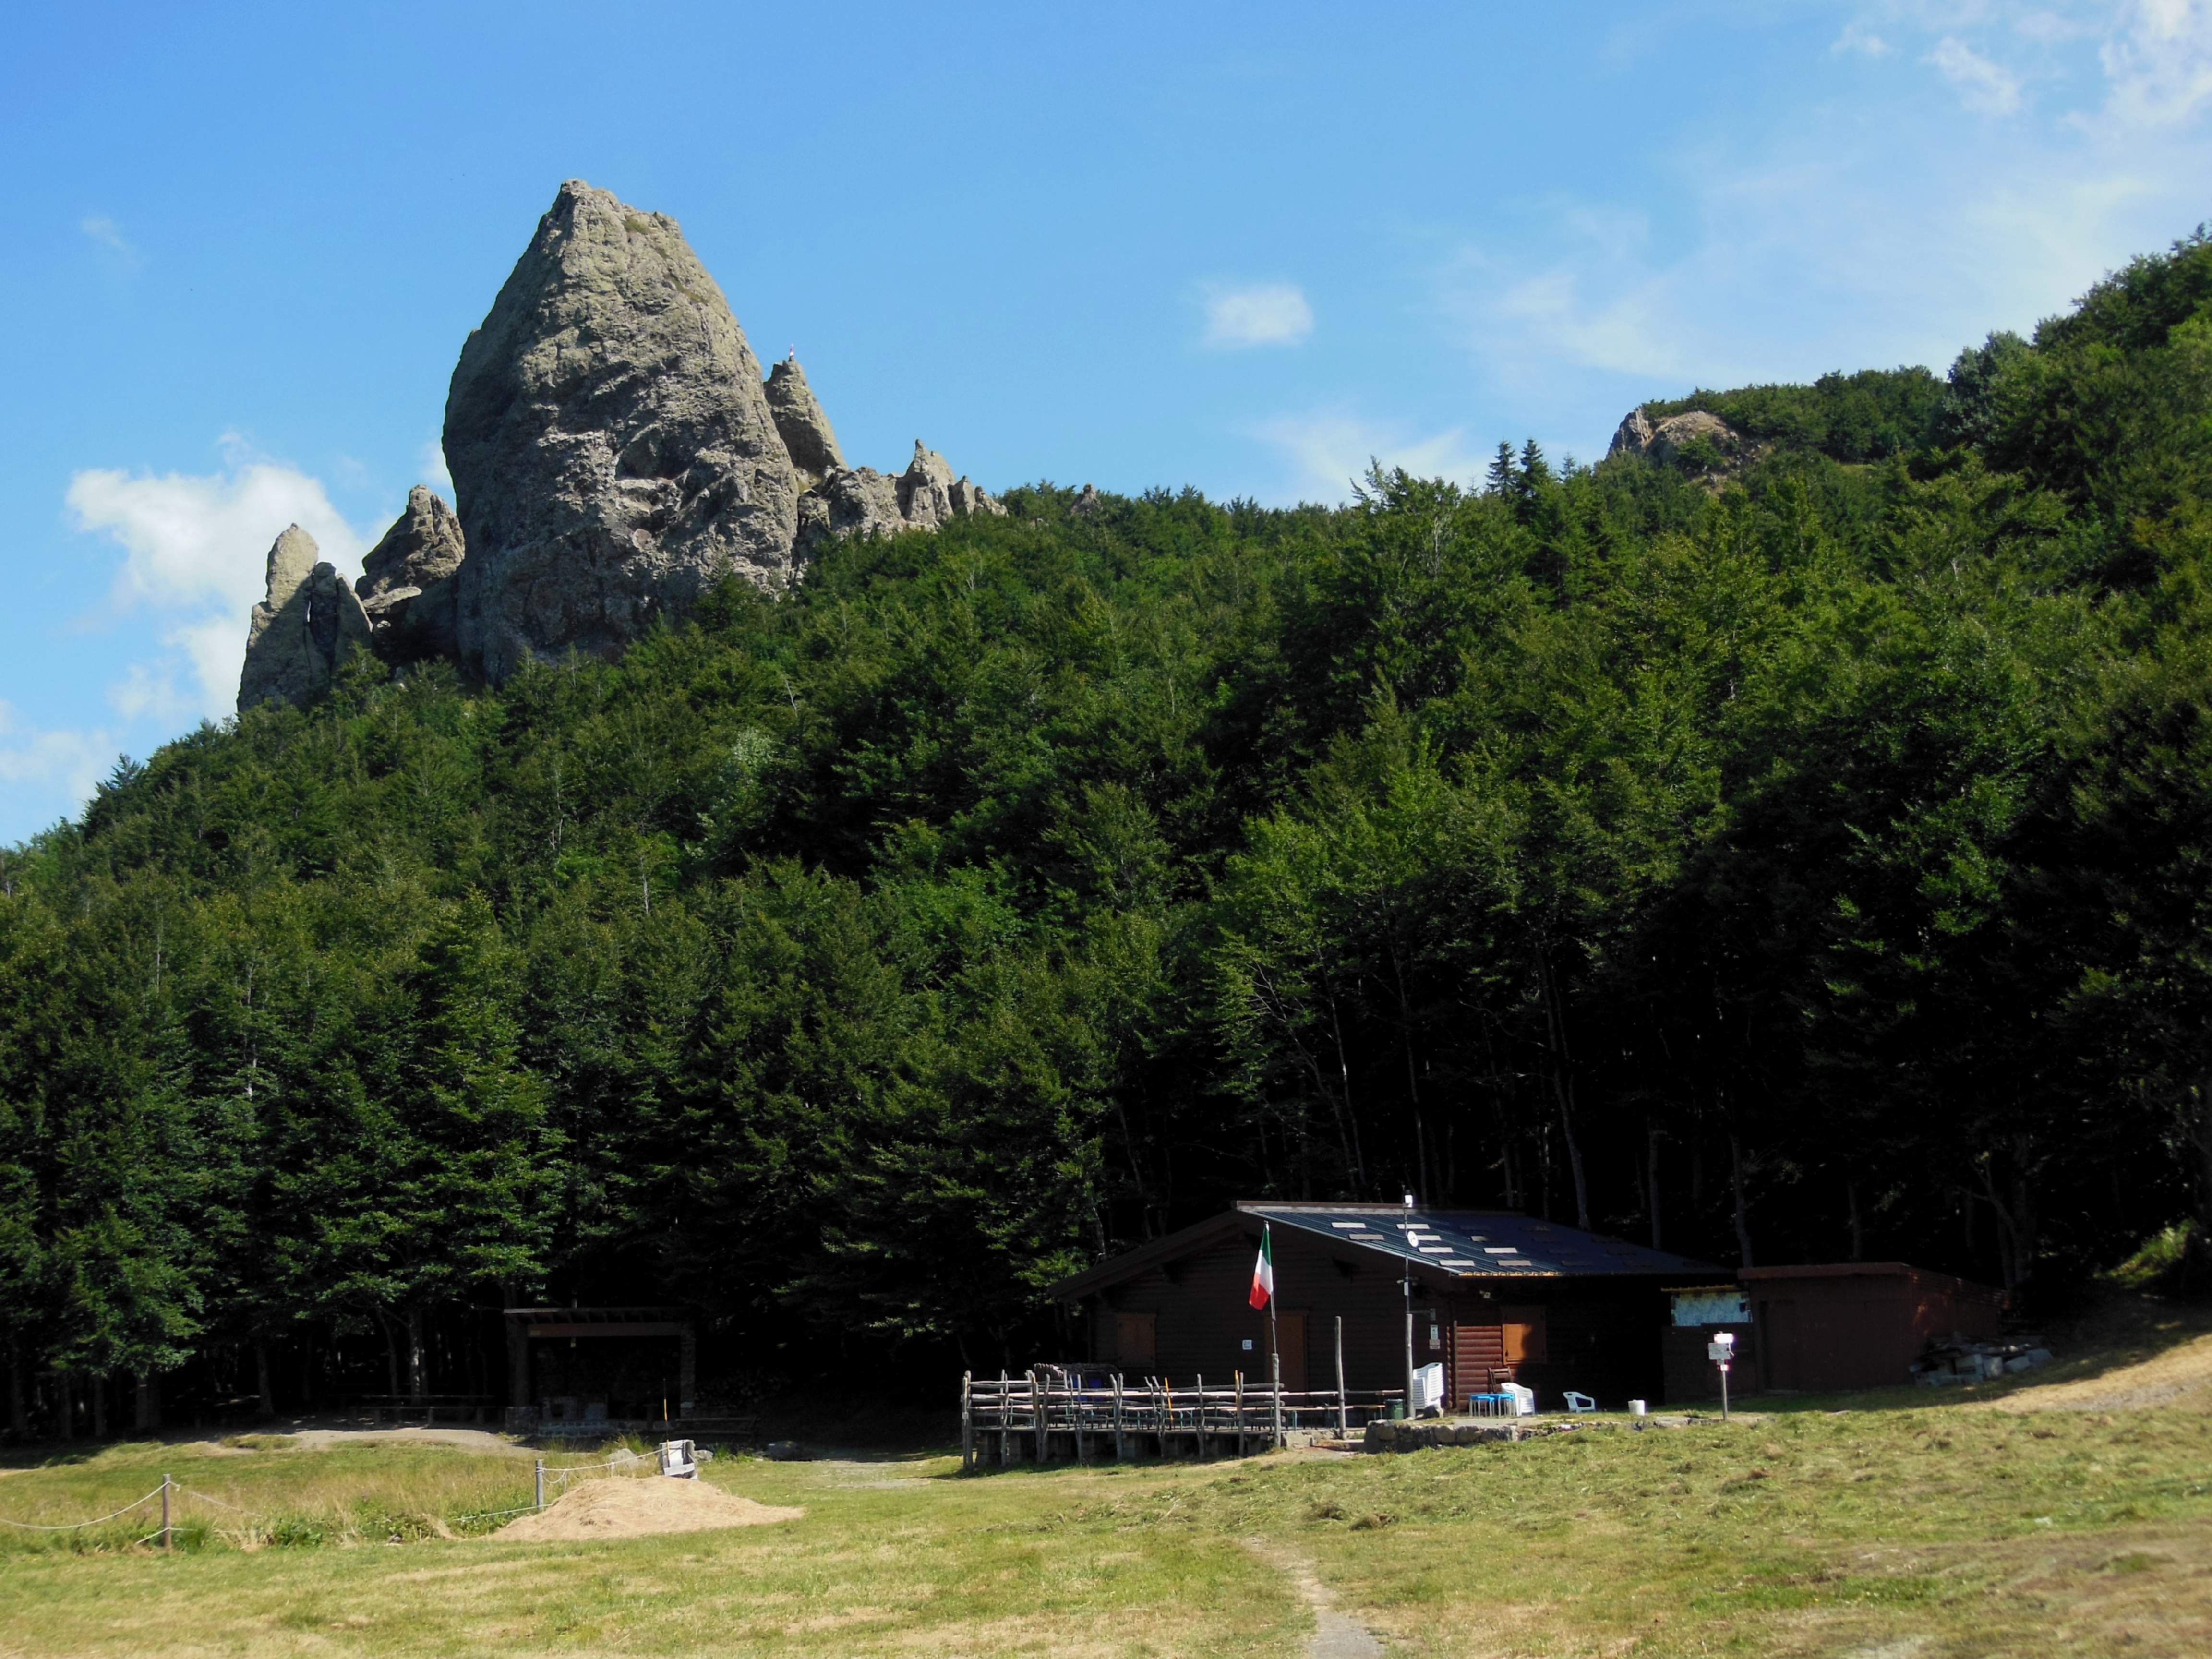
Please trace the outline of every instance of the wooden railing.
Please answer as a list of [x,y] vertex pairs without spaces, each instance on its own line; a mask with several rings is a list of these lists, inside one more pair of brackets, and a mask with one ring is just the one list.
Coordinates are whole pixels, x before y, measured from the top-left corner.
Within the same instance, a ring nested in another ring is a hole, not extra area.
[[1184,1448],[1200,1458],[1234,1448],[1235,1455],[1284,1444],[1290,1432],[1317,1429],[1348,1436],[1404,1400],[1403,1390],[1288,1390],[1238,1377],[1229,1385],[1207,1385],[1200,1376],[1181,1386],[1166,1377],[1083,1379],[1053,1367],[992,1379],[963,1375],[962,1404],[963,1467],[972,1470],[981,1461],[1047,1462],[1061,1448],[1079,1462],[1109,1452],[1117,1460],[1152,1449],[1165,1457]]

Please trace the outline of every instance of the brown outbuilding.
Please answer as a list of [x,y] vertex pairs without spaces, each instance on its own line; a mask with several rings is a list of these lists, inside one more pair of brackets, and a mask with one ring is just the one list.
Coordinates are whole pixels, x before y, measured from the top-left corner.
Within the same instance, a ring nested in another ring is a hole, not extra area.
[[1913,1364],[1935,1341],[1991,1341],[2000,1337],[2003,1297],[1996,1289],[1899,1261],[1745,1268],[1736,1275],[1744,1288],[1757,1338],[1756,1372],[1759,1387],[1775,1391],[1830,1392],[1909,1384],[1914,1380]]

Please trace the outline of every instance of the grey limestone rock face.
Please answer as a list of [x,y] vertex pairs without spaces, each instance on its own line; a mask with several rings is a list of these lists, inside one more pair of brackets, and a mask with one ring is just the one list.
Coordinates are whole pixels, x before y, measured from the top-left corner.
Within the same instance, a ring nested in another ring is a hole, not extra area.
[[835,471],[802,500],[800,538],[804,550],[809,550],[824,538],[866,538],[896,533],[910,527],[901,512],[897,481],[867,467]]
[[1703,410],[1691,410],[1667,418],[1655,427],[1647,452],[1660,463],[1669,463],[1692,441],[1705,438],[1725,455],[1732,455],[1741,447],[1737,434],[1718,417]]
[[911,526],[933,529],[951,520],[954,512],[951,491],[955,481],[950,466],[942,455],[929,449],[917,438],[908,466],[897,483],[897,497],[902,515]]
[[844,470],[847,465],[830,422],[794,356],[775,363],[770,371],[764,392],[773,419],[795,469],[818,482],[832,471]]
[[265,599],[252,609],[238,705],[240,712],[270,700],[302,703],[327,686],[349,647],[369,645],[372,631],[367,614],[351,587],[329,563],[319,561],[319,546],[307,532],[294,524],[276,538],[267,556]]
[[1620,454],[1642,455],[1648,450],[1653,435],[1653,427],[1644,409],[1640,406],[1632,411],[1623,419],[1609,446],[1608,456]]
[[1070,507],[1071,514],[1076,517],[1087,519],[1095,515],[1102,509],[1103,504],[1100,494],[1093,484],[1086,483]]
[[483,322],[465,344],[448,392],[444,439],[468,556],[459,569],[456,641],[464,663],[497,684],[532,655],[613,654],[659,617],[679,617],[718,580],[732,572],[773,589],[788,581],[798,524],[799,480],[769,406],[758,364],[720,291],[668,216],[633,210],[610,193],[573,180],[563,185]]
[[454,655],[458,576],[466,548],[458,518],[440,497],[423,485],[411,489],[406,508],[363,561],[363,574],[357,592],[373,629],[374,647],[381,657],[393,664]]
[[956,514],[964,516],[974,514],[986,514],[1000,517],[1008,515],[1005,505],[973,483],[963,475],[951,486],[950,494],[952,509]]
[[1745,447],[1740,435],[1717,416],[1702,410],[1688,410],[1654,422],[1641,406],[1624,418],[1609,447],[1608,456],[1625,454],[1646,457],[1662,465],[1672,464],[1688,444],[1698,439],[1706,440],[1727,459],[1738,459]]

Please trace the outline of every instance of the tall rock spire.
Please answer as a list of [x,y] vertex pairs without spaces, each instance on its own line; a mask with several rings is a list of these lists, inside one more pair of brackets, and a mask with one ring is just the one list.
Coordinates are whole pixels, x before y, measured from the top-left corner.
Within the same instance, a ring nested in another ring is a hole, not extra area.
[[766,396],[776,426],[795,468],[817,483],[833,471],[843,470],[847,465],[829,420],[793,355],[772,366],[766,386]]
[[463,661],[496,684],[532,654],[613,653],[661,615],[676,618],[731,572],[775,588],[789,579],[799,483],[771,412],[758,364],[720,291],[668,216],[635,211],[607,192],[573,180],[563,185],[485,319],[465,345],[448,392],[444,441],[468,554],[458,574],[457,641]]
[[278,535],[267,556],[264,600],[252,608],[238,704],[240,712],[269,700],[303,702],[327,686],[349,645],[368,645],[372,632],[362,606],[348,583],[329,563],[319,561],[319,546],[296,523]]

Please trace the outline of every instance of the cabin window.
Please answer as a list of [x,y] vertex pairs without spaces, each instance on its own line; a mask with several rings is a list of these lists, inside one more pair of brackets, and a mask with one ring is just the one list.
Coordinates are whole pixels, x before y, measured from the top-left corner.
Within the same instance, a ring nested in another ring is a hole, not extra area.
[[1120,1312],[1116,1314],[1116,1358],[1124,1370],[1151,1365],[1156,1362],[1156,1315],[1151,1312]]

